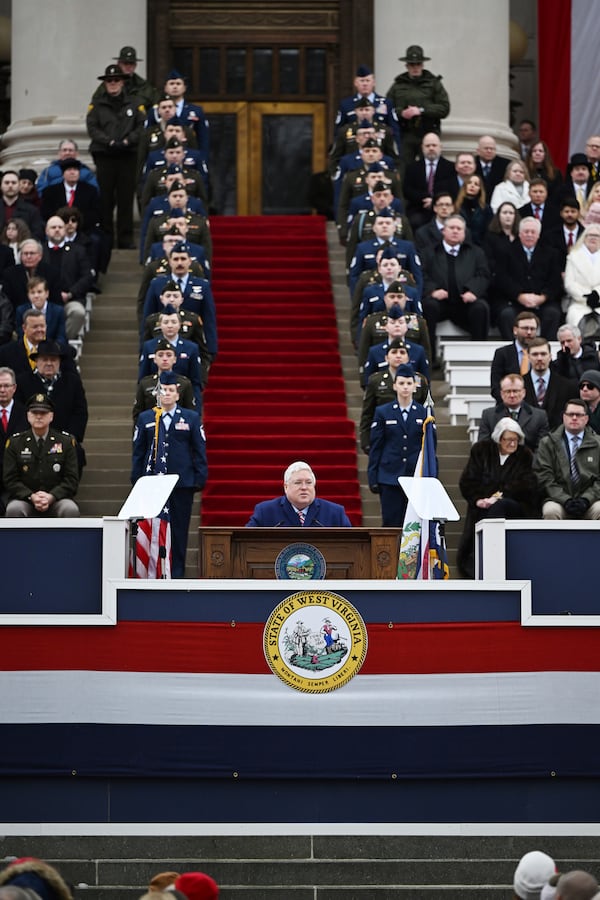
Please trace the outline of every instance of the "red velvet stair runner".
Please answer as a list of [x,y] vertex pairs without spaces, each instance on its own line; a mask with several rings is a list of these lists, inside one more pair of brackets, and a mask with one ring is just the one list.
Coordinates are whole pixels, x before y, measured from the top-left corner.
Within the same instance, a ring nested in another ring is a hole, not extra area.
[[216,217],[210,220],[214,246],[213,279],[220,349],[204,395],[204,421],[207,440],[209,478],[202,496],[202,526],[244,526],[257,502],[281,495],[283,470],[294,460],[306,460],[316,473],[318,494],[344,506],[354,526],[361,525],[362,513],[357,469],[355,428],[347,413],[327,255],[324,219],[318,217],[276,216],[268,217]]

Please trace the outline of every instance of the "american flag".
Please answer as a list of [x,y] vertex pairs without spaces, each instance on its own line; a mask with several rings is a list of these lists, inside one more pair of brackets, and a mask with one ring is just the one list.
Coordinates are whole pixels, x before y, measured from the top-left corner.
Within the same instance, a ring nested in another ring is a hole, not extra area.
[[[171,578],[171,529],[168,502],[163,508],[159,516],[155,518],[141,520],[138,524],[135,548],[135,555],[130,568],[130,577],[149,579]],[[160,429],[161,407],[155,407],[155,428],[153,441],[146,467],[146,475],[167,475],[167,456],[164,444],[165,428]]]

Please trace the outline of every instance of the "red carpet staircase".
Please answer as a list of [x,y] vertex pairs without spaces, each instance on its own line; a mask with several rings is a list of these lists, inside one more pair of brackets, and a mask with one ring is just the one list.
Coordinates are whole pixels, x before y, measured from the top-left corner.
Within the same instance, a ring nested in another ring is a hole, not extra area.
[[202,526],[243,526],[247,521],[256,502],[282,494],[282,473],[293,460],[306,460],[315,471],[319,496],[343,504],[354,526],[362,524],[354,423],[348,417],[328,262],[324,220],[318,217],[275,216],[271,217],[216,217],[210,220],[214,247],[213,278],[220,348],[204,397],[204,416],[210,476],[202,496]]

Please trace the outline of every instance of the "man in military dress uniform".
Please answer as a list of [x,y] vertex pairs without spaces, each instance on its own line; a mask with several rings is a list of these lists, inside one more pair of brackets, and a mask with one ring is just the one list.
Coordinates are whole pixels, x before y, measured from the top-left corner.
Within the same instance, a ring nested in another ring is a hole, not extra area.
[[448,95],[442,84],[442,77],[434,74],[423,67],[424,62],[431,58],[424,56],[422,46],[412,45],[407,48],[405,57],[398,58],[406,64],[407,71],[397,76],[386,96],[393,106],[400,124],[402,136],[402,153],[405,163],[411,162],[418,157],[422,138],[429,132],[441,133],[441,120],[447,117],[450,111],[450,103]]
[[53,404],[44,393],[38,393],[29,399],[27,406],[28,429],[8,438],[5,448],[3,470],[4,488],[8,495],[6,517],[79,517],[79,510],[73,499],[77,491],[79,482],[77,458],[74,438],[70,435],[52,427],[54,412]]
[[137,151],[140,133],[144,122],[144,106],[135,98],[129,97],[125,90],[125,84],[128,78],[117,65],[110,65],[98,79],[104,82],[106,90],[104,96],[93,98],[88,108],[86,123],[91,142],[89,149],[95,161],[102,208],[102,227],[112,240],[113,230],[113,212],[116,200],[117,214],[117,244],[119,248],[133,249],[133,200],[136,183]]
[[198,413],[181,407],[179,403],[178,377],[175,373],[161,374],[161,408],[140,412],[134,433],[131,480],[133,484],[142,476],[157,474],[156,455],[157,446],[164,450],[164,466],[167,474],[177,474],[179,479],[168,501],[172,539],[172,578],[183,578],[190,520],[195,492],[202,490],[207,479],[207,465],[204,433]]

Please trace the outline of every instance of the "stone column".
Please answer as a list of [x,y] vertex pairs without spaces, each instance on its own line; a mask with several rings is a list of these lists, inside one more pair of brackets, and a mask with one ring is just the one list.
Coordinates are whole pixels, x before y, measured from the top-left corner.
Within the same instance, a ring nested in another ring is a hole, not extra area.
[[374,0],[375,16],[375,72],[378,90],[385,95],[396,76],[405,70],[405,64],[398,61],[410,44],[420,45],[432,60],[424,65],[435,74],[441,74],[451,102],[451,114],[442,124],[442,139],[445,156],[453,158],[458,151],[474,151],[479,137],[484,134],[491,134],[497,141],[499,155],[516,156],[516,139],[509,126],[509,0],[455,0],[450,4],[441,4],[435,0],[422,0],[418,5],[391,0]]
[[[146,0],[105,0],[93,3],[79,0],[54,0],[50,5],[34,0],[20,0],[12,5],[12,38],[11,125],[2,137],[4,148],[0,156],[2,168],[17,168],[24,164],[40,169],[55,158],[59,141],[64,138],[75,139],[79,145],[82,158],[88,161],[87,148],[89,141],[85,125],[85,116],[90,99],[98,84],[97,78],[125,44],[134,46],[141,57],[146,61]],[[139,74],[145,76],[145,61],[137,66]]]

